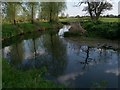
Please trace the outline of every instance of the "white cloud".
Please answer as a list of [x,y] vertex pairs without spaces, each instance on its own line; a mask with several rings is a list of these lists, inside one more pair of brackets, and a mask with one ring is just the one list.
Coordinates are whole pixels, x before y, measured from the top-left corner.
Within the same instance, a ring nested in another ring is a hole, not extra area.
[[116,76],[120,75],[120,68],[118,69],[117,67],[116,69],[112,69],[104,71],[107,73],[115,74]]
[[74,72],[69,74],[68,74],[58,77],[58,81],[61,83],[63,83],[68,84],[66,83],[70,81],[68,80],[75,80],[77,76],[82,75],[86,72]]
[[[83,16],[87,15],[86,12],[84,12],[82,11],[85,5],[86,4],[84,4],[79,7],[75,7],[76,4],[77,6],[78,1],[82,1],[81,0],[77,0],[74,2],[68,2],[70,0],[67,0],[67,11],[66,9],[65,12],[67,14],[69,14],[69,16],[77,16],[78,15]],[[108,13],[108,15],[113,14],[114,15],[118,15],[118,7],[118,3],[120,0],[107,0],[113,4],[113,9],[105,12],[104,11],[103,15],[107,15]],[[120,9],[120,5],[120,2],[119,5],[119,6]],[[119,9],[119,12],[120,14],[120,10]],[[75,0],[73,0],[73,1],[74,1]]]

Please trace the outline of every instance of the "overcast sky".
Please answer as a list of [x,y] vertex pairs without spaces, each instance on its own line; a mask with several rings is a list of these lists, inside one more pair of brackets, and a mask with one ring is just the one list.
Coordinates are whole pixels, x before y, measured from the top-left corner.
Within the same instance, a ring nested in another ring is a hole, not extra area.
[[[84,6],[86,6],[84,4],[79,7],[75,7],[75,4],[76,6],[79,0],[75,0],[71,1],[72,0],[67,0],[67,4],[66,2],[67,6],[67,8],[64,12],[66,13],[64,14],[69,14],[69,16],[73,16],[80,15],[80,16],[89,15],[87,14],[85,13],[87,12],[82,11]],[[113,9],[109,11],[105,11],[103,15],[107,15],[108,13],[108,15],[113,14],[114,15],[118,15],[118,3],[120,0],[111,0],[112,6],[113,4]],[[120,2],[119,4],[119,14],[120,12]],[[70,2],[69,3],[69,1],[70,1]],[[74,1],[75,1],[75,2],[74,3]]]

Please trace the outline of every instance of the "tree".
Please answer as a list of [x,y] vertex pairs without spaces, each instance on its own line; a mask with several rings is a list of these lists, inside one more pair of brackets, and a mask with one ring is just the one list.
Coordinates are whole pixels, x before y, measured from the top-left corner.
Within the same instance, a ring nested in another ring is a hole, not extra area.
[[[37,9],[39,9],[38,6],[39,6],[39,2],[26,2],[24,4],[26,5],[23,6],[25,13],[26,11],[28,18],[29,16],[32,24],[34,23],[34,19],[36,14]],[[33,0],[33,1],[34,1],[35,0]]]
[[0,3],[1,7],[1,14],[3,20],[5,17],[6,12],[7,4],[6,2],[2,2]]
[[21,4],[20,2],[8,2],[4,4],[7,6],[3,9],[5,12],[6,16],[9,21],[15,25],[16,25],[16,16],[21,9],[20,10]]
[[103,12],[107,10],[111,10],[112,8],[112,4],[106,1],[107,0],[102,0],[99,2],[90,2],[87,0],[87,2],[82,2],[79,4],[84,3],[88,5],[85,7],[84,7],[83,11],[87,11],[89,13],[92,20],[98,20],[100,16]]
[[66,18],[70,17],[69,16],[69,14],[66,14]]
[[42,2],[41,5],[41,14],[42,16],[46,16],[49,21],[50,22],[54,22],[58,21],[58,14],[64,10],[65,10],[66,6],[65,2]]
[[61,17],[65,17],[65,13],[63,11],[61,14]]

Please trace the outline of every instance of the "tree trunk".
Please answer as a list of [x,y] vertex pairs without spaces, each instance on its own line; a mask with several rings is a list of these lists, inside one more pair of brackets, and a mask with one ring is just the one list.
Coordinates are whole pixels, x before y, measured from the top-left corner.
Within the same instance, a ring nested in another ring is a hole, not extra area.
[[35,61],[36,60],[37,52],[36,51],[35,42],[35,38],[31,39],[33,40],[33,44],[34,54]]
[[33,18],[34,20],[34,14],[33,9],[34,11],[33,5],[32,3],[32,14],[31,21],[32,25],[34,22]]
[[14,20],[14,25],[16,25],[16,20]]
[[96,16],[96,21],[98,21],[99,17],[99,15]]
[[52,8],[50,11],[50,15],[49,22],[52,22]]
[[14,18],[13,22],[14,20],[13,24],[16,25],[16,19],[15,21],[16,15],[16,10],[15,3],[13,4],[14,6]]
[[92,11],[90,7],[90,3],[88,2],[87,1],[88,5],[88,10],[92,21],[94,18],[92,14]]

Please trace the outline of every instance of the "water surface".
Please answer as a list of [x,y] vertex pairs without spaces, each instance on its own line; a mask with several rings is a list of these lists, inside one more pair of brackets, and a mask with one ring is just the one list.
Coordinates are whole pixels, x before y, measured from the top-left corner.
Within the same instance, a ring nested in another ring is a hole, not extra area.
[[[79,38],[79,40],[74,38],[60,38],[56,35],[43,34],[38,36],[40,37],[27,39],[22,40],[19,42],[14,43],[7,46],[3,47],[3,57],[6,58],[9,63],[19,70],[20,69],[24,70],[28,70],[32,68],[36,68],[40,69],[42,67],[46,67],[47,71],[44,77],[47,79],[54,81],[54,82],[63,84],[68,87],[73,88],[87,88],[92,87],[102,81],[106,82],[106,86],[104,87],[113,88],[117,88],[118,86],[118,79],[120,72],[119,73],[120,68],[118,67],[118,63],[120,60],[120,51],[118,50],[119,46],[119,42],[107,41],[108,40],[89,39],[91,40],[84,39],[84,40]],[[107,44],[112,45],[112,48],[105,48],[99,47],[103,45],[104,45]]]

